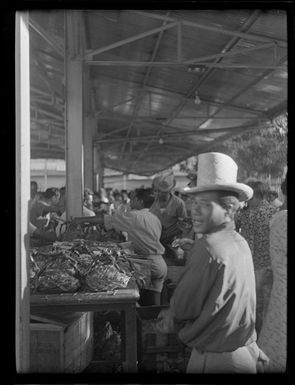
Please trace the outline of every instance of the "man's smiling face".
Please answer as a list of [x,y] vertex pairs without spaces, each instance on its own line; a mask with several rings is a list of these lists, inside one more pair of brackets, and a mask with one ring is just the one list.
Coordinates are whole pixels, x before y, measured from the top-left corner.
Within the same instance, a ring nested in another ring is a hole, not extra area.
[[219,196],[217,191],[210,191],[206,192],[201,192],[197,194],[193,197],[191,210],[194,230],[196,233],[200,233],[204,234],[209,232],[218,226],[224,223],[229,221],[227,210],[219,204],[218,198]]

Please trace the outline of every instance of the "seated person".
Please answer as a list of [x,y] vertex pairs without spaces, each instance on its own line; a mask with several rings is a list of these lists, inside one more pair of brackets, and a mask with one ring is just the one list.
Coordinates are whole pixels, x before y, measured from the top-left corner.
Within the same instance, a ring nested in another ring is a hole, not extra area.
[[56,212],[55,206],[59,199],[59,194],[57,189],[53,188],[49,188],[40,196],[39,200],[34,203],[30,209],[30,222],[35,226],[42,229],[48,225],[50,218],[48,214],[52,212]]
[[135,252],[143,256],[152,261],[151,270],[151,283],[149,288],[141,291],[141,297],[139,303],[144,306],[156,305],[160,305],[160,298],[164,280],[167,274],[167,266],[163,258],[164,248],[160,242],[161,230],[162,230],[160,220],[153,214],[149,210],[154,200],[151,189],[136,189],[131,195],[130,204],[131,210],[126,212],[117,212],[112,215],[106,215],[99,213],[94,217],[89,217],[75,218],[76,223],[88,223],[98,225],[104,225],[107,230],[112,229],[123,232],[127,232],[128,236],[128,240],[132,242]]

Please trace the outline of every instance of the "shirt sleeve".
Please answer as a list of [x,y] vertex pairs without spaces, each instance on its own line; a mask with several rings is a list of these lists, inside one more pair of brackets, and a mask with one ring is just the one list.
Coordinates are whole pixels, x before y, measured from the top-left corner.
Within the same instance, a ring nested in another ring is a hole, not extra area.
[[114,229],[117,231],[128,231],[131,225],[132,227],[133,218],[131,214],[131,212],[125,213],[116,212],[115,214],[111,215],[104,215],[104,225],[107,230]]

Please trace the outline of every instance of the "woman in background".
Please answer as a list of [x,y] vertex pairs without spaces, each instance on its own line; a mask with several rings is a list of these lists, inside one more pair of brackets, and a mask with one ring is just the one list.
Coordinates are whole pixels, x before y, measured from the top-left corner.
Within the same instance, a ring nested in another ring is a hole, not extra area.
[[285,372],[286,368],[287,338],[286,339],[287,327],[287,254],[287,187],[286,188],[287,174],[281,186],[281,189],[285,199],[280,211],[274,215],[270,223],[270,255],[274,279],[269,304],[258,341],[258,345],[270,359],[269,366],[267,372]]

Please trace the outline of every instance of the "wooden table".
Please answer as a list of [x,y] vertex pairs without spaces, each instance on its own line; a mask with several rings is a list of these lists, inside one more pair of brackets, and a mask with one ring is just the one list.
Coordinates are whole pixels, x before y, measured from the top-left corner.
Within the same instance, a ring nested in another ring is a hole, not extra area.
[[122,289],[111,292],[87,293],[72,293],[39,295],[31,295],[30,300],[31,311],[35,313],[47,311],[58,312],[65,312],[70,311],[77,312],[90,311],[95,312],[116,310],[124,314],[124,329],[122,332],[122,342],[124,347],[123,358],[123,370],[128,373],[137,372],[137,342],[136,303],[139,298],[139,292],[135,289]]

